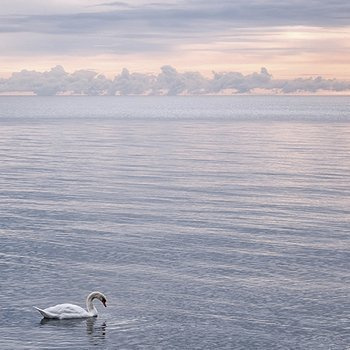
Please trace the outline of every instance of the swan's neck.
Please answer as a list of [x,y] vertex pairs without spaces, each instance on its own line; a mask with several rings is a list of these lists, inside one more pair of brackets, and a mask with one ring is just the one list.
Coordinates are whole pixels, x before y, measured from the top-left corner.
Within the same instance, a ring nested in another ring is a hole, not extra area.
[[93,315],[97,315],[97,310],[94,305],[93,302],[93,300],[95,297],[94,293],[92,293],[87,297],[86,302],[87,311]]

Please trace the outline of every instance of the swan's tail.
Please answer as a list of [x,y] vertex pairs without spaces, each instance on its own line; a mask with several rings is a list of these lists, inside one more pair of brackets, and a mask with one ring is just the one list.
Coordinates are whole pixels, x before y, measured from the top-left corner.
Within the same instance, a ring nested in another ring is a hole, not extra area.
[[45,318],[51,318],[51,316],[43,310],[34,306],[32,307],[37,310],[37,311],[41,313],[41,315]]

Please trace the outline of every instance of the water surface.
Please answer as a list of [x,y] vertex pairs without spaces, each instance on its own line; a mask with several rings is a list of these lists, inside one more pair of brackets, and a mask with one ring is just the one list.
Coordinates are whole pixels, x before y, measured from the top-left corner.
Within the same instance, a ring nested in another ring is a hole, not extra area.
[[[350,225],[350,97],[256,97],[235,97],[0,97],[0,308],[0,349],[349,349],[350,339],[349,231]],[[71,302],[83,306],[86,295],[93,290],[100,290],[108,296],[108,308],[97,304],[100,314],[99,319],[43,322],[32,306],[46,307],[60,302]]]

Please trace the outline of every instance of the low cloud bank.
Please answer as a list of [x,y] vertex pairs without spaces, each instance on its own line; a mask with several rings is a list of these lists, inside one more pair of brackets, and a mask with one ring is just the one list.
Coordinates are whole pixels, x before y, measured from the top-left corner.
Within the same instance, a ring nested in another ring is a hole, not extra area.
[[125,68],[113,79],[109,79],[102,75],[90,70],[79,70],[72,73],[66,72],[62,66],[57,66],[46,72],[41,72],[24,70],[14,73],[7,79],[0,79],[0,93],[33,93],[37,95],[46,96],[67,94],[76,95],[186,95],[233,94],[260,93],[290,94],[295,93],[316,93],[321,91],[340,92],[350,91],[350,82],[333,79],[325,79],[321,77],[311,78],[300,78],[288,80],[273,78],[266,68],[261,68],[260,72],[245,75],[238,72],[213,72],[212,78],[206,78],[198,72],[179,72],[171,66],[167,65],[162,67],[158,75],[153,74],[131,73]]

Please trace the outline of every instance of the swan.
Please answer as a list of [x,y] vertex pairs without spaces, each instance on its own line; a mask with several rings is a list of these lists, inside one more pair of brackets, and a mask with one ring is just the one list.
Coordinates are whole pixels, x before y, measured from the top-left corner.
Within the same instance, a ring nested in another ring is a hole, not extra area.
[[87,311],[79,306],[72,304],[61,304],[50,307],[45,309],[41,309],[34,306],[35,309],[40,312],[43,317],[47,319],[73,319],[80,318],[97,317],[98,315],[97,310],[93,304],[93,300],[96,299],[100,300],[106,308],[106,302],[107,302],[106,298],[101,292],[96,291],[89,294],[86,299],[86,303]]

